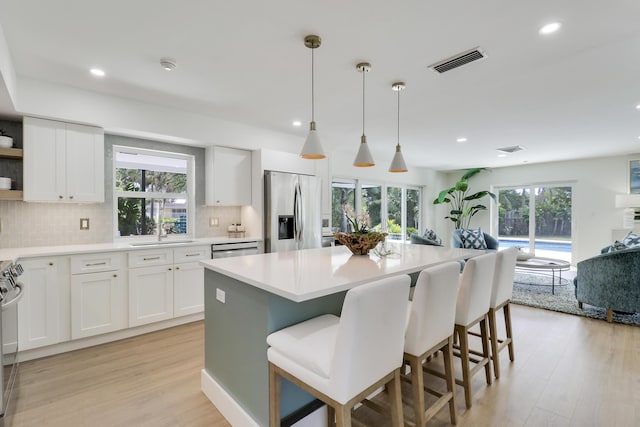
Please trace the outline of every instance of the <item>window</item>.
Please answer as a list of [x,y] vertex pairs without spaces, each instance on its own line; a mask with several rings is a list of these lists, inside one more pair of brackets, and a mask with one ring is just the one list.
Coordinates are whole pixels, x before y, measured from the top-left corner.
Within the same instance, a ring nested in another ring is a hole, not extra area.
[[391,185],[336,178],[332,181],[332,231],[350,232],[345,214],[345,207],[348,207],[357,214],[366,213],[369,217],[371,228],[388,233],[387,239],[394,240],[408,240],[410,234],[418,231],[421,217],[421,189],[417,187]]
[[183,235],[192,234],[192,223],[190,207],[194,206],[193,197],[193,156],[127,147],[114,146],[114,197],[117,207],[115,211],[116,236],[140,236],[157,234],[159,223],[167,235]]

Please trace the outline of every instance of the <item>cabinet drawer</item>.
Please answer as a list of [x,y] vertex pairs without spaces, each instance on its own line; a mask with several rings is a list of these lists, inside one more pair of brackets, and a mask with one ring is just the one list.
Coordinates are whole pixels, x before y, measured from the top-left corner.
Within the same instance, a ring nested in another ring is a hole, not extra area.
[[197,261],[205,259],[209,259],[211,257],[210,252],[211,248],[209,244],[206,246],[180,247],[174,249],[174,263],[179,263]]
[[124,253],[112,252],[114,253],[94,253],[77,255],[71,256],[71,274],[80,274],[118,270],[126,267],[125,253]]
[[157,249],[153,250],[134,251],[129,252],[128,259],[130,268],[171,264],[173,263],[173,249]]

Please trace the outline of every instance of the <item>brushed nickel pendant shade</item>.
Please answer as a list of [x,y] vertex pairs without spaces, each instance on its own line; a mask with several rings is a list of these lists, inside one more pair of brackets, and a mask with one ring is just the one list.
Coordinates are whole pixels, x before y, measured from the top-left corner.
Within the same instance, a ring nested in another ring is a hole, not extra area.
[[404,90],[406,86],[404,82],[397,82],[392,85],[392,90],[396,91],[398,95],[397,122],[397,141],[395,153],[389,168],[389,172],[396,173],[407,172],[408,170],[401,151],[400,140],[400,92]]
[[371,69],[371,64],[367,63],[359,63],[356,67],[357,70],[362,73],[362,80],[363,84],[362,97],[363,106],[362,111],[363,116],[362,121],[362,128],[363,128],[360,145],[355,159],[353,165],[357,167],[371,167],[375,165],[368,146],[365,133],[365,76]]
[[321,45],[321,38],[316,35],[307,35],[304,40],[305,46],[311,49],[311,116],[310,129],[299,157],[306,159],[322,159],[326,157],[319,138],[314,117],[314,50]]

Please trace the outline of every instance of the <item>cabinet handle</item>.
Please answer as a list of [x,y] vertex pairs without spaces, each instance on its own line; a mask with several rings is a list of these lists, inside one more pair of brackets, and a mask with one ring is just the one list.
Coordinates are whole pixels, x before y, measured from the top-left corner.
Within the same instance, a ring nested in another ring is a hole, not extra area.
[[61,195],[59,195],[59,199],[63,199],[63,196]]
[[198,256],[201,254],[199,253],[194,253],[192,254],[188,254],[184,255],[187,257]]
[[96,266],[105,265],[108,263],[104,262],[100,262],[96,263],[86,263],[85,266],[87,267]]
[[179,270],[180,268],[181,267],[176,267],[176,270]]
[[117,274],[113,274],[113,277],[116,278],[118,277]]
[[53,262],[49,262],[49,266],[53,266],[55,264]]
[[74,197],[72,194],[71,196],[68,197],[72,200]]
[[161,258],[158,256],[154,257],[148,257],[150,258],[144,257],[143,260],[146,261],[154,260],[158,260]]
[[168,271],[172,271],[172,268],[168,268]]

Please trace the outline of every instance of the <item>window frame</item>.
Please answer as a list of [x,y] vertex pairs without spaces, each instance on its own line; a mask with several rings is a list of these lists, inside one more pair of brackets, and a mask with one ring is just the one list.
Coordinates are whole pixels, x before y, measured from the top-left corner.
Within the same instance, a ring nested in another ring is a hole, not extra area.
[[[196,217],[195,194],[195,156],[190,154],[119,145],[113,145],[112,163],[111,167],[113,175],[112,182],[113,194],[113,239],[123,242],[130,241],[154,240],[156,235],[122,236],[118,235],[118,198],[157,199],[186,199],[187,221],[187,232],[184,234],[168,235],[167,240],[190,238],[195,237],[195,221]],[[186,196],[182,193],[171,193],[136,191],[118,191],[116,186],[117,174],[117,152],[132,154],[139,154],[176,159],[185,160],[187,164],[187,191]]]

